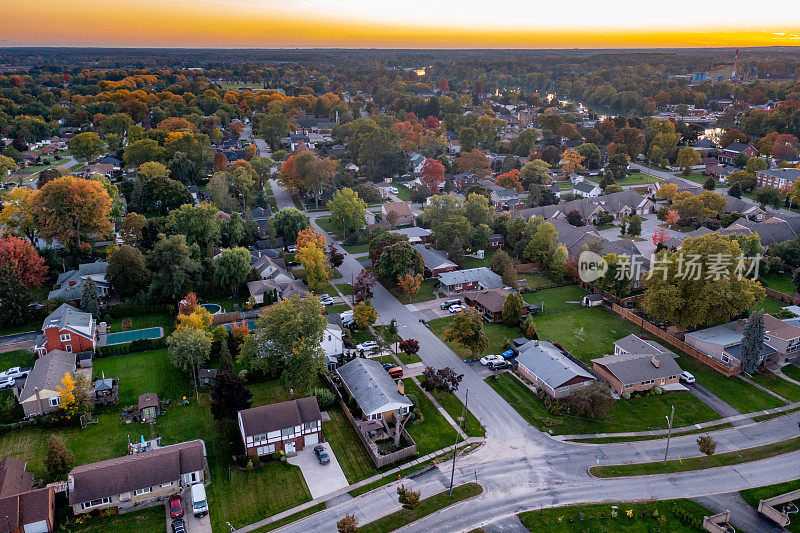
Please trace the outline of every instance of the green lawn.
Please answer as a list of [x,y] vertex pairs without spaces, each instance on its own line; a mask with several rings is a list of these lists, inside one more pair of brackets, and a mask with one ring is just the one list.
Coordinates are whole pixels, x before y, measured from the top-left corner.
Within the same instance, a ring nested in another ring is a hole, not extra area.
[[553,282],[544,276],[540,274],[532,273],[521,273],[517,275],[518,279],[522,279],[526,280],[528,289],[537,289],[541,287],[545,287],[553,285]]
[[486,249],[485,252],[484,259],[478,259],[474,257],[464,256],[463,261],[462,269],[469,269],[481,267],[489,267],[491,263],[492,258],[497,249]]
[[[444,393],[435,397],[439,403],[451,417],[455,421],[459,424],[463,424],[462,419],[464,411],[464,405],[453,393]],[[471,411],[467,411],[466,426],[464,430],[469,437],[481,437],[485,436],[485,430]]]
[[[681,177],[688,180],[699,184],[703,186],[708,178],[709,177],[700,172],[692,172],[688,176],[684,176],[681,172],[679,175]],[[716,180],[716,188],[724,187],[725,185]]]
[[[134,512],[109,516],[102,519],[91,519],[82,524],[69,523],[68,530],[73,533],[88,533],[113,531],[117,533],[133,533],[161,531],[165,524],[165,513],[163,505],[149,508]],[[69,518],[73,518],[70,511]]]
[[401,184],[398,184],[397,187],[398,192],[397,196],[404,202],[411,202],[411,190],[407,187]]
[[580,301],[588,292],[575,284],[567,286],[550,289],[546,289],[531,293],[526,294],[522,297],[527,303],[531,303],[543,308],[543,313],[546,314],[580,309]]
[[42,323],[42,319],[40,317],[39,319],[31,320],[19,325],[14,325],[0,326],[0,336],[33,331],[40,331]]
[[421,389],[410,379],[403,379],[406,394],[412,394],[418,399],[418,406],[423,416],[423,421],[416,424],[412,421],[406,426],[406,430],[416,443],[418,456],[422,456],[441,449],[445,447],[454,445],[457,435],[455,429],[449,424],[430,400],[426,397]]
[[[800,480],[793,481],[740,491],[740,495],[756,510],[760,500],[774,497],[796,490],[800,489]],[[800,533],[800,521],[797,514],[791,514],[791,523],[785,527],[793,533]],[[800,499],[795,501],[795,504],[800,503]]]
[[340,233],[335,229],[331,221],[331,216],[320,216],[315,219],[317,225],[326,232],[332,235]]
[[7,352],[0,353],[0,371],[4,371],[11,367],[18,366],[27,367],[32,366],[35,358],[33,353],[27,350],[15,350]]
[[353,289],[351,284],[347,283],[339,283],[341,284],[336,284],[336,286],[343,295],[348,296],[353,294]]
[[[418,292],[412,297],[412,303],[415,303],[427,301],[435,299],[435,289],[438,285],[438,280],[432,279],[428,279],[423,281]],[[399,286],[393,284],[388,286],[384,282],[384,287],[402,303],[408,303],[408,300],[405,294]]]
[[[713,514],[705,508],[689,500],[680,500],[640,503],[611,502],[603,504],[578,505],[545,509],[521,513],[518,517],[529,531],[539,533],[635,533],[658,532],[662,530],[658,520],[659,514],[667,518],[663,531],[673,533],[688,533],[698,531],[693,525],[686,523],[675,511],[679,509],[701,523],[704,517]],[[612,518],[612,505],[616,506],[616,516]],[[627,510],[632,510],[632,517],[627,516]]]
[[418,354],[408,354],[402,351],[397,353],[397,357],[401,360],[402,363],[407,365],[414,363],[421,362],[421,359]]
[[778,313],[781,309],[787,305],[787,304],[775,299],[765,295],[765,298],[759,302],[754,305],[753,310],[756,311],[762,309],[767,313],[772,314]]
[[679,460],[670,460],[665,463],[661,461],[653,462],[616,465],[593,466],[590,471],[593,475],[604,478],[682,472],[733,465],[760,460],[788,453],[800,449],[800,436],[790,439],[770,444],[707,456],[690,457]]
[[[501,353],[504,349],[506,342],[522,336],[522,332],[517,328],[511,328],[501,323],[483,323],[484,330],[489,342],[487,349],[480,355],[492,353]],[[437,319],[427,322],[429,329],[441,339],[461,358],[471,358],[471,351],[454,343],[444,341],[444,332],[449,326],[454,317],[451,316]]]
[[750,377],[753,381],[792,402],[796,402],[800,401],[800,387],[788,381],[777,376],[771,372],[767,371],[762,371]]
[[348,253],[353,254],[364,254],[369,252],[369,243],[363,243],[365,244],[349,245],[344,245],[343,247]]
[[634,171],[628,176],[624,178],[615,180],[615,183],[621,186],[635,185],[639,185],[652,183],[659,180],[656,176],[638,171]]
[[332,420],[323,422],[323,431],[325,438],[330,444],[337,459],[349,483],[352,484],[376,474],[379,472],[367,453],[351,424],[339,406],[327,410]]
[[326,307],[326,312],[328,315],[341,313],[351,308],[346,304],[337,304],[335,305],[331,305]]
[[689,393],[672,393],[642,397],[635,397],[630,400],[616,400],[606,420],[593,420],[571,415],[553,416],[546,411],[544,405],[532,391],[509,373],[502,373],[486,378],[486,382],[493,388],[524,418],[535,427],[541,430],[550,431],[554,434],[581,434],[641,431],[667,428],[664,417],[670,413],[670,407],[675,405],[675,418],[673,424],[676,427],[717,419],[719,415]]
[[174,329],[175,325],[175,317],[165,314],[153,314],[151,315],[145,315],[129,317],[112,318],[111,316],[107,316],[104,320],[107,324],[107,332],[116,332],[127,331],[122,326],[122,322],[126,320],[130,320],[132,330],[154,327],[162,327],[164,331],[164,337],[168,336]]
[[777,274],[769,274],[758,277],[760,282],[765,286],[777,291],[787,294],[796,294],[797,289],[792,281],[791,275],[784,273]]
[[735,377],[729,378],[687,355],[673,348],[669,348],[680,355],[676,361],[683,370],[687,370],[694,375],[698,383],[742,413],[748,413],[784,405],[781,401],[765,392]]
[[640,329],[632,323],[619,317],[614,313],[602,307],[596,307],[590,308],[578,307],[574,311],[554,314],[545,314],[534,318],[535,328],[540,339],[557,343],[574,355],[590,365],[592,359],[601,357],[606,354],[614,354],[614,347],[613,342],[630,334],[641,334]]
[[800,367],[795,365],[791,364],[790,365],[786,365],[781,368],[781,372],[787,376],[797,381],[800,381]]

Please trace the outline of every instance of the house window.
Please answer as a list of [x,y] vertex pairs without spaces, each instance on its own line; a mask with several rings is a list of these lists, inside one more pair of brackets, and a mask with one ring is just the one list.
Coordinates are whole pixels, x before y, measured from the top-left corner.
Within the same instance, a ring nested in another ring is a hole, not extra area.
[[253,441],[257,442],[266,440],[267,436],[266,434],[259,434],[253,436]]
[[304,423],[303,428],[304,430],[308,430],[312,431],[317,429],[317,422],[306,422],[308,423]]
[[151,493],[152,491],[151,487],[147,487],[139,489],[133,491],[133,495],[135,496],[139,496],[139,495]]
[[65,351],[69,353],[72,353],[72,345],[69,344],[65,346]]
[[82,510],[83,510],[111,503],[111,497],[105,497],[103,498],[97,499],[82,503],[81,506]]
[[163,483],[159,486],[162,488],[164,488],[172,486],[173,483],[171,482],[166,482],[168,483]]
[[50,397],[48,401],[50,406],[53,407],[57,407],[60,403],[60,398],[58,397]]
[[261,446],[257,448],[257,454],[260,456],[274,453],[276,449],[275,444],[269,444],[271,445]]
[[281,436],[283,437],[287,437],[293,434],[293,428],[287,428],[281,430]]
[[62,342],[66,342],[71,340],[71,336],[69,333],[65,333],[60,335],[60,339]]

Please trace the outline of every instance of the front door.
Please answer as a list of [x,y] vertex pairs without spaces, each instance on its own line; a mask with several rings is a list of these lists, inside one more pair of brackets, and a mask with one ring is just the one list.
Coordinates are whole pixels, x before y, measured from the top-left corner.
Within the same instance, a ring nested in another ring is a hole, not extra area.
[[287,454],[296,452],[295,444],[295,440],[291,440],[286,442],[284,448],[285,453]]

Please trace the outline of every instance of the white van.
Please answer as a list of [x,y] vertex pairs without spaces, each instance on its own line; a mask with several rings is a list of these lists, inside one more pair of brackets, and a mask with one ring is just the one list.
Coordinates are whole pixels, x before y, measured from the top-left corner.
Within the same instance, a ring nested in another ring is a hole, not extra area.
[[206,494],[204,486],[202,483],[199,483],[191,485],[191,492],[193,511],[194,516],[199,517],[206,515],[208,512],[208,506]]

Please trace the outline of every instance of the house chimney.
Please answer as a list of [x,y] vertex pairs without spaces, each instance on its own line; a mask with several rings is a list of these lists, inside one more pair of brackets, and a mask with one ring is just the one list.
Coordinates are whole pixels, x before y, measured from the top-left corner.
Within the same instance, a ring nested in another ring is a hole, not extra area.
[[402,380],[398,380],[397,383],[397,388],[399,393],[404,395],[404,384]]
[[534,339],[534,346],[539,346],[539,342],[537,338],[535,341]]
[[660,366],[660,362],[654,355],[651,359],[651,363],[652,363],[654,367],[659,368]]

